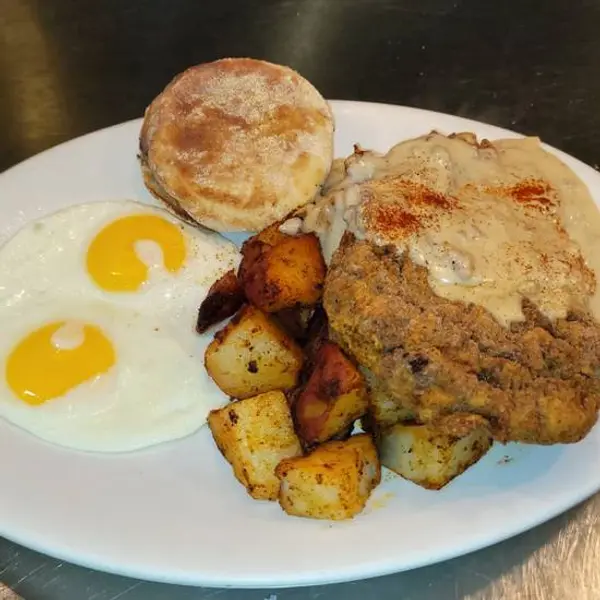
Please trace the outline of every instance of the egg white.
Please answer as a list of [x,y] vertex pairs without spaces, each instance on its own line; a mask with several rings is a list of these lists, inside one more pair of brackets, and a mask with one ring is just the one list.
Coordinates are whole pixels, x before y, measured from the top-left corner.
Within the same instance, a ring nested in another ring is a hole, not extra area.
[[9,313],[0,311],[0,327],[3,332],[0,342],[0,363],[4,366],[15,344],[29,333],[48,322],[72,319],[96,325],[112,343],[116,354],[116,362],[108,371],[73,388],[64,395],[36,406],[25,403],[9,388],[5,377],[0,378],[0,416],[31,433],[52,443],[81,450],[109,452],[128,451],[183,437],[194,432],[205,423],[208,411],[223,405],[225,399],[206,374],[202,360],[204,345],[200,339],[196,340],[194,350],[190,352],[191,343],[183,345],[145,313],[102,302],[73,303],[62,296],[49,296],[43,304],[24,302]]
[[[227,400],[206,374],[203,364],[203,354],[210,337],[196,335],[195,324],[198,307],[213,281],[239,263],[239,252],[235,246],[220,236],[191,227],[161,209],[129,201],[86,204],[72,207],[28,224],[0,248],[0,416],[35,435],[53,443],[82,450],[114,452],[136,449],[189,435],[203,425],[210,410],[223,405]],[[107,373],[73,388],[66,395],[32,407],[19,399],[7,385],[4,369],[11,349],[28,334],[49,321],[77,319],[97,325],[112,342],[117,354],[116,364]],[[136,292],[110,293],[97,286],[86,271],[86,254],[89,244],[103,227],[115,220],[133,214],[157,214],[179,226],[185,239],[187,251],[185,263],[177,273],[171,273],[162,268],[152,268],[148,281]]]
[[[43,300],[44,296],[61,294],[80,301],[101,300],[150,313],[157,318],[176,323],[182,319],[190,326],[198,307],[212,283],[221,275],[239,263],[239,253],[236,246],[218,234],[190,226],[163,209],[131,201],[113,201],[83,204],[71,207],[27,224],[0,248],[0,307],[8,307],[30,299]],[[183,267],[174,274],[161,267],[151,269],[149,279],[140,290],[133,292],[108,292],[99,287],[87,273],[86,256],[89,245],[98,233],[108,224],[123,217],[137,214],[157,215],[179,226],[186,243],[187,254]]]

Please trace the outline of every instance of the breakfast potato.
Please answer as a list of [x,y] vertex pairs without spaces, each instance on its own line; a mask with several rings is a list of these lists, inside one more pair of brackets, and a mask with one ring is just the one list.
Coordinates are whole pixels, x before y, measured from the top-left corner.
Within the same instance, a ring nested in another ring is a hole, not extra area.
[[371,436],[365,433],[361,433],[352,436],[345,441],[346,448],[353,448],[359,451],[364,461],[365,468],[362,479],[362,492],[368,497],[372,491],[381,481],[381,464],[379,458],[377,449]]
[[271,316],[279,326],[299,343],[303,344],[307,338],[310,324],[314,311],[314,307],[295,306],[295,307],[284,309],[275,313],[271,313]]
[[294,431],[292,420],[285,395],[279,391],[273,391],[250,398],[233,402],[220,409],[211,411],[208,417],[208,424],[217,446],[232,467],[236,477],[246,488],[249,494],[255,499],[274,500],[278,498],[280,483],[275,473],[275,469],[281,460],[298,456],[302,453],[300,443]]
[[235,314],[241,307],[245,301],[244,293],[234,270],[230,270],[213,284],[199,309],[196,329],[198,333],[204,333],[211,327]]
[[292,515],[311,518],[337,520],[349,519],[362,511],[372,491],[381,480],[381,469],[376,449],[370,436],[366,434],[351,436],[347,441],[331,441],[320,446],[307,456],[284,459],[278,465],[275,472],[281,483],[279,494],[279,503],[285,512]]
[[493,442],[486,428],[473,429],[462,437],[445,434],[436,427],[428,425],[409,425],[399,423],[379,433],[376,438],[381,464],[405,478],[427,489],[439,490],[486,454]]
[[272,224],[261,231],[251,238],[252,239],[259,241],[270,246],[278,245],[280,242],[290,237],[288,234],[282,232],[281,227],[284,221],[279,221]]
[[368,399],[364,378],[355,366],[343,353],[339,347],[331,342],[324,342],[316,354],[313,370],[304,388],[297,397],[293,405],[294,419],[298,433],[307,447],[324,442],[343,432],[367,411]]
[[239,265],[237,275],[242,286],[257,259],[261,256],[261,254],[270,247],[255,236],[243,242],[241,250],[242,258]]
[[251,305],[245,305],[231,320],[224,329],[216,333],[205,354],[205,366],[209,374],[224,393],[237,398],[246,398],[276,389],[288,390],[296,386],[303,363],[303,355],[300,347],[265,314]]
[[238,277],[240,281],[244,281],[250,269],[259,256],[273,246],[290,237],[280,231],[281,222],[276,222],[248,239],[244,242],[241,249],[242,259],[239,266],[238,273]]
[[248,246],[242,260],[239,273],[245,294],[250,302],[265,312],[271,313],[299,305],[304,306],[313,306],[321,299],[326,269],[318,238],[313,234],[303,234],[296,236],[285,236],[273,246],[258,240]]
[[319,349],[329,338],[329,330],[327,316],[322,305],[318,304],[315,308],[310,319],[303,348],[307,364],[312,366],[314,362]]

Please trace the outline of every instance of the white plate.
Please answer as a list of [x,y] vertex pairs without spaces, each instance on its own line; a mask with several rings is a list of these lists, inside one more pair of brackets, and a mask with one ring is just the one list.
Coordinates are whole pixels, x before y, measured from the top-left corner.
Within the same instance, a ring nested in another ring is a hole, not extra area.
[[[499,541],[537,525],[585,499],[600,488],[600,428],[596,428],[582,443],[566,447],[496,446],[481,462],[440,492],[426,491],[388,473],[363,514],[349,522],[331,523],[286,517],[276,504],[252,501],[234,478],[205,429],[184,440],[148,450],[120,456],[77,453],[48,445],[4,423],[0,423],[0,534],[19,543],[75,563],[146,579],[211,586],[258,587],[294,586],[364,578],[413,568],[454,557]],[[91,134],[43,153],[0,175],[1,240],[31,219],[75,203],[128,198],[153,202],[143,188],[136,159],[138,120]],[[518,135],[465,119],[408,108],[349,102],[333,102],[337,122],[336,155],[351,153],[353,143],[384,151],[395,142],[436,128],[446,133],[468,130],[490,138]],[[557,153],[589,186],[597,202],[600,198],[600,175],[579,161]]]

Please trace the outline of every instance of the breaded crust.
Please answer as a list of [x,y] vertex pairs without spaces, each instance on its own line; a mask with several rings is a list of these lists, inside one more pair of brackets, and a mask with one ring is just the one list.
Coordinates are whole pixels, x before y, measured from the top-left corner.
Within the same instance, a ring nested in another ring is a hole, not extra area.
[[312,199],[330,169],[333,150],[333,120],[328,104],[310,83],[289,68],[253,59],[224,59],[190,68],[175,78],[147,109],[140,137],[140,155],[145,183],[149,190],[179,215],[219,231],[259,230],[280,219]]
[[[447,417],[477,415],[487,420],[495,440],[545,444],[576,442],[584,437],[596,422],[600,398],[600,326],[588,314],[570,313],[566,319],[548,320],[527,300],[522,300],[526,321],[504,328],[481,306],[447,300],[435,295],[429,286],[427,270],[416,265],[407,258],[399,260],[393,251],[356,240],[347,234],[333,260],[327,275],[324,298],[332,338],[372,374],[379,389],[422,422],[441,425],[448,431]],[[449,432],[457,433],[453,422]]]

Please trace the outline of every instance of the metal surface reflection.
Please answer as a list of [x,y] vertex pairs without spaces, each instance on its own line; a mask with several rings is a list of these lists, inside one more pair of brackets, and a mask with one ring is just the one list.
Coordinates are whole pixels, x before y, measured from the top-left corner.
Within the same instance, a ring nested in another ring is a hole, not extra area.
[[[23,0],[14,3],[11,27],[3,27],[0,39],[0,79],[7,98],[8,110],[12,117],[9,124],[16,142],[24,153],[29,154],[38,152],[40,140],[47,137],[47,129],[59,133],[67,127],[68,114],[65,110],[64,89],[60,80],[53,40],[44,29],[34,1]],[[25,37],[28,41],[27,47],[23,47],[22,41]]]
[[[600,81],[597,76],[600,53],[600,2],[594,0],[539,2],[487,2],[473,0],[227,0],[196,2],[169,0],[83,2],[76,0],[0,0],[0,171],[30,155],[76,135],[137,116],[172,76],[191,64],[227,55],[245,55],[286,63],[301,71],[328,97],[394,102],[449,112],[540,135],[546,141],[593,165],[600,163]],[[0,578],[29,600],[268,600],[600,600],[600,495],[580,507],[529,532],[485,550],[438,565],[375,580],[295,590],[248,591],[195,589],[144,583],[62,563],[0,539]]]
[[270,31],[268,38],[268,54],[277,54],[282,57],[281,61],[286,64],[294,65],[296,69],[304,73],[310,72],[312,61],[319,60],[318,53],[322,53],[329,43],[332,37],[336,35],[340,17],[339,12],[343,7],[343,3],[326,0],[309,0],[298,4],[295,18],[281,22],[280,26]]

